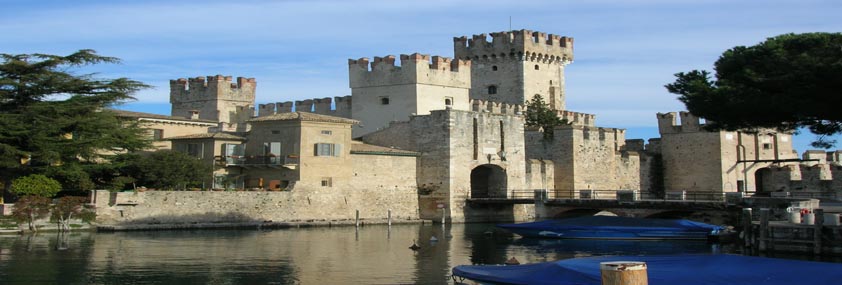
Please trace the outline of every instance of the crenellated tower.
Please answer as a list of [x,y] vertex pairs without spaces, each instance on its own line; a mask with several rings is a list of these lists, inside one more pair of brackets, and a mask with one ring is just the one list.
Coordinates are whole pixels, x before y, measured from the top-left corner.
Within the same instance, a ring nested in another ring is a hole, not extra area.
[[472,61],[470,98],[514,104],[521,104],[540,94],[553,110],[565,110],[564,67],[573,60],[573,38],[525,30],[490,33],[491,39],[485,34],[473,35],[470,39],[464,36],[454,38],[454,53],[456,58]]
[[396,56],[375,57],[372,62],[368,58],[348,59],[350,85],[352,89],[351,117],[362,123],[354,129],[354,136],[360,136],[388,126],[392,121],[407,121],[413,115],[424,115],[433,110],[453,109],[470,111],[469,92],[471,85],[471,61],[415,53],[410,55],[400,55],[400,65],[396,65]]
[[254,109],[256,82],[254,78],[238,77],[234,83],[232,76],[215,75],[217,76],[198,77],[186,79],[182,78],[175,80],[170,80],[170,101],[172,105],[171,115],[181,117],[214,121],[221,123],[224,129],[229,130],[246,121],[253,115]]

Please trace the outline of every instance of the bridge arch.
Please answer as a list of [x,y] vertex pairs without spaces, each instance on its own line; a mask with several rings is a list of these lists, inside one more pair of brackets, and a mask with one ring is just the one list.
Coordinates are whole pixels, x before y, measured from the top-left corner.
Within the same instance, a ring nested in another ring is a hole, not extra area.
[[507,177],[506,170],[497,165],[491,164],[485,164],[475,167],[471,172],[471,198],[476,198],[507,197]]

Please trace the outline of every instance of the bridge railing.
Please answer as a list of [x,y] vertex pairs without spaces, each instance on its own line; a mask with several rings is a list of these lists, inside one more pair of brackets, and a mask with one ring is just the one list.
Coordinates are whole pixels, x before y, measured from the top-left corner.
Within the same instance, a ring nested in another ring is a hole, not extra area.
[[[732,194],[719,191],[668,191],[665,193],[655,193],[636,190],[602,190],[592,189],[570,190],[559,190],[549,189],[547,192],[547,199],[571,199],[594,200],[646,201],[689,201],[712,202],[727,202],[727,197]],[[512,199],[534,199],[536,189],[516,189],[495,193],[483,198]],[[742,193],[740,197],[748,197],[754,193]]]

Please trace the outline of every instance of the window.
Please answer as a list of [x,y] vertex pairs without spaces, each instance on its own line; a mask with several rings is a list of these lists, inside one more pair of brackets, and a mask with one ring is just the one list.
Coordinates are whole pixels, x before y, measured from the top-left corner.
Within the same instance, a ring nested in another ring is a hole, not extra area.
[[495,65],[496,66],[492,66],[492,70],[495,71],[499,70],[497,69],[499,68]]
[[762,145],[764,150],[768,150],[773,148],[772,147],[770,143],[763,143],[763,145]]
[[448,106],[452,106],[453,100],[451,97],[446,97],[445,100],[445,105]]
[[223,144],[222,153],[223,151],[222,156],[244,156],[244,145],[240,144],[229,144],[225,143],[227,144]]
[[152,136],[153,140],[162,140],[164,137],[164,130],[162,129],[152,129]]
[[389,102],[389,97],[381,97],[380,100],[381,105],[389,105],[390,101]]
[[337,144],[325,143],[317,143],[314,148],[314,152],[315,156],[333,156],[337,157],[340,156],[341,150],[341,145]]
[[332,135],[332,131],[330,130],[323,130],[322,129],[321,134],[326,135]]
[[186,153],[191,156],[193,156],[197,158],[203,158],[203,144],[199,143],[190,143],[186,145]]
[[488,94],[497,94],[497,86],[493,85],[489,85],[491,86],[488,86]]
[[539,65],[535,65],[534,68],[534,70],[539,70]]
[[266,163],[274,165],[282,164],[283,160],[281,153],[281,142],[264,142],[264,154],[266,157]]
[[321,186],[324,187],[332,187],[332,178],[328,177],[323,177],[321,180]]
[[278,130],[272,130],[271,133],[274,134],[280,134],[280,131]]

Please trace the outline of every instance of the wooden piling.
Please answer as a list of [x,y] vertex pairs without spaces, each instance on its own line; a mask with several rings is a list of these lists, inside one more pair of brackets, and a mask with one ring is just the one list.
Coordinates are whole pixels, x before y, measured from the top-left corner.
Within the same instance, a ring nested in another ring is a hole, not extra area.
[[388,209],[387,214],[387,220],[388,226],[391,226],[392,224],[392,210],[390,209]]
[[753,233],[752,224],[752,208],[743,208],[742,211],[742,219],[743,231],[744,247],[752,247],[752,238]]
[[625,261],[617,261],[613,262],[601,262],[600,265],[602,285],[648,285],[647,267],[645,262]]
[[813,211],[815,219],[814,228],[814,254],[821,254],[822,250],[822,232],[824,221],[824,214],[823,209],[814,209]]
[[759,236],[759,240],[758,242],[760,251],[766,251],[768,244],[769,223],[770,213],[770,209],[766,208],[762,208],[760,211],[760,219]]
[[360,220],[359,215],[360,217],[359,210],[356,210],[355,221],[355,227],[359,227],[360,225]]

